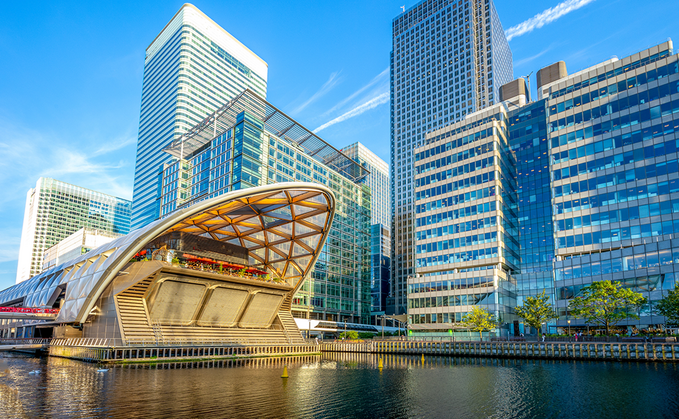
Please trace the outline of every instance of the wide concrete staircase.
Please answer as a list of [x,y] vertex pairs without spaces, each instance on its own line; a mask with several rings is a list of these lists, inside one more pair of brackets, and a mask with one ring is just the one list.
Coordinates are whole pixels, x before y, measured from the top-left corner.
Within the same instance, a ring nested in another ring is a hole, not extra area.
[[153,327],[149,323],[149,318],[147,308],[144,299],[144,295],[152,280],[151,278],[146,278],[116,296],[116,300],[120,316],[123,338],[129,343],[135,343],[144,342],[149,343],[154,342],[156,338]]

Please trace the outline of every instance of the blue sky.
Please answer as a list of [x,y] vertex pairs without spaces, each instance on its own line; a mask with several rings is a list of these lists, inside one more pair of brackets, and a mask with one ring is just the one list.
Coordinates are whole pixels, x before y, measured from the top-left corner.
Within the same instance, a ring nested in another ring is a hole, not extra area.
[[[8,2],[3,5],[3,22],[0,28],[0,79],[4,81],[0,98],[0,244],[0,290],[14,283],[26,193],[42,175],[131,199],[144,55],[144,50],[181,6],[181,1],[39,2]],[[412,7],[414,0],[386,0],[333,2],[323,1],[198,1],[194,4],[269,64],[268,100],[312,130],[320,128],[319,135],[338,148],[360,140],[388,162],[389,158],[389,79],[387,70],[391,41],[391,20],[401,12],[401,6]],[[623,57],[671,38],[679,43],[679,10],[671,1],[595,0],[495,0],[504,29],[511,34],[515,78],[562,59],[571,73],[615,56]]]

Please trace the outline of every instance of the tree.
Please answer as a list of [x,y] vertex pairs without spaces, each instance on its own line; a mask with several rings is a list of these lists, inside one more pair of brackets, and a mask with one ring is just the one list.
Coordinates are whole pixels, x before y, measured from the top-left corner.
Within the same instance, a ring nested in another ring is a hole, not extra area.
[[533,297],[527,297],[521,307],[515,307],[515,313],[525,321],[530,326],[541,331],[541,326],[543,322],[558,318],[551,303],[547,303],[550,297],[546,295],[544,289],[540,295]]
[[679,325],[679,282],[675,286],[674,290],[669,291],[668,295],[666,296],[656,304],[657,309],[662,315],[666,317],[666,323],[672,325]]
[[475,306],[472,311],[466,314],[462,319],[462,324],[471,330],[479,332],[482,338],[482,332],[490,330],[497,326],[497,322],[494,315],[490,313],[485,309],[477,306]]
[[596,281],[589,285],[582,288],[582,295],[571,300],[569,304],[569,309],[574,316],[583,318],[589,323],[602,324],[606,330],[606,334],[609,334],[610,328],[625,318],[639,319],[639,316],[633,312],[628,312],[629,309],[636,309],[645,303],[646,299],[639,293],[635,292],[630,289],[622,288],[620,282],[602,281]]
[[349,331],[345,332],[341,332],[340,334],[340,338],[348,340],[356,340],[360,337],[359,336],[358,332],[354,331]]

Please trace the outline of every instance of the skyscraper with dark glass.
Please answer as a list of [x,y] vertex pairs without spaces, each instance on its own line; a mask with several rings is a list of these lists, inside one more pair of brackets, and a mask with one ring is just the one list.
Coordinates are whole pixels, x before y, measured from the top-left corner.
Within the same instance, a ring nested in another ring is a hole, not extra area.
[[413,150],[422,145],[427,133],[450,124],[471,113],[495,103],[498,99],[499,87],[513,79],[511,52],[492,0],[425,0],[395,18],[392,23],[391,82],[391,138],[392,264],[392,293],[397,314],[405,313],[407,302],[407,278],[415,274],[414,211],[415,207],[414,186],[415,182]]
[[132,208],[132,229],[139,228],[159,218],[161,192],[158,186],[162,176],[163,164],[169,162],[169,156],[162,151],[164,147],[187,132],[211,113],[247,88],[266,98],[268,66],[265,62],[193,5],[185,3],[177,13],[147,48],[145,57]]

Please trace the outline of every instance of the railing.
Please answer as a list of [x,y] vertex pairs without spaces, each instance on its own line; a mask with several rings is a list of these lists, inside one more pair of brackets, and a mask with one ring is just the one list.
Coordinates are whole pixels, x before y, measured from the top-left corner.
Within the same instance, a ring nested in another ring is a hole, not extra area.
[[51,346],[67,346],[112,348],[117,347],[166,347],[189,346],[231,346],[235,347],[246,346],[280,346],[282,342],[277,342],[271,339],[254,339],[250,338],[236,339],[231,338],[222,340],[216,339],[190,339],[178,338],[164,339],[160,341],[148,339],[130,340],[126,342],[120,339],[71,338],[65,339],[60,338],[51,340]]
[[0,313],[11,313],[34,314],[38,314],[55,315],[59,313],[59,309],[32,308],[30,307],[0,307]]
[[46,338],[12,338],[8,339],[2,338],[4,339],[0,339],[0,345],[26,345],[45,344],[49,344],[52,339]]

